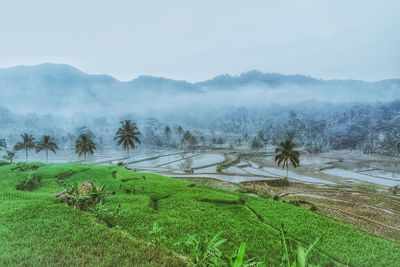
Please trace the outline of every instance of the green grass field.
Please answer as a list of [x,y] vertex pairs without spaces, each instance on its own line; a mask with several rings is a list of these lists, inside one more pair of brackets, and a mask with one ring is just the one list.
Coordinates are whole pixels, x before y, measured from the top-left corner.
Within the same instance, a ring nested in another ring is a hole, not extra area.
[[[228,240],[219,247],[226,257],[230,257],[238,248],[242,242],[247,242],[245,258],[255,258],[268,266],[278,266],[282,263],[283,249],[279,230],[282,222],[291,244],[295,247],[297,242],[306,247],[317,239],[321,238],[309,256],[311,263],[324,265],[377,266],[400,266],[400,243],[370,235],[301,207],[296,207],[286,203],[198,185],[193,186],[188,182],[152,174],[135,173],[122,167],[75,164],[46,164],[35,163],[39,168],[32,171],[12,170],[17,164],[0,166],[0,266],[19,265],[35,266],[52,265],[104,265],[179,266],[188,264],[188,259],[178,255],[189,256],[190,251],[177,243],[186,241],[189,235],[196,235],[198,240],[210,240],[213,236],[222,231],[221,237]],[[93,180],[106,188],[111,194],[106,198],[107,208],[112,209],[120,205],[123,212],[119,218],[117,227],[110,227],[103,221],[96,218],[92,212],[77,210],[62,203],[55,203],[55,198],[52,194],[62,191],[63,178],[73,183]],[[41,178],[38,188],[32,191],[20,191],[15,188],[28,177],[30,171]],[[159,222],[164,237],[158,245],[154,244],[153,236],[149,234],[154,222]]]

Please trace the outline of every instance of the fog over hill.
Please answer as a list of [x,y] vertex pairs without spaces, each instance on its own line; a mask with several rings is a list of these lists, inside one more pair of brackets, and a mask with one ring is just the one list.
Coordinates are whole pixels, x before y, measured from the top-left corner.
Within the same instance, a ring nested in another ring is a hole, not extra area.
[[208,110],[212,108],[237,107],[264,107],[271,104],[286,105],[311,100],[335,103],[390,101],[395,99],[400,94],[400,79],[396,79],[373,82],[369,82],[354,80],[323,80],[301,75],[285,75],[273,73],[264,73],[254,70],[234,76],[228,75],[222,75],[206,81],[193,83],[158,77],[140,76],[128,82],[119,81],[108,75],[95,75],[87,74],[69,65],[57,64],[43,64],[32,66],[19,66],[0,70],[0,105],[17,114],[35,113],[42,114],[50,113],[55,115],[72,116],[76,114],[99,115],[116,115],[126,113],[134,113],[140,116],[154,116],[180,113],[184,111],[191,111]]
[[[295,134],[295,141],[311,151],[322,151],[326,149],[359,148],[369,152],[396,154],[400,148],[400,102],[397,98],[400,94],[400,79],[396,79],[371,82],[352,80],[323,80],[301,75],[287,75],[251,71],[234,76],[222,75],[206,81],[194,83],[152,76],[140,76],[130,81],[120,81],[108,75],[90,75],[68,65],[50,64],[43,64],[35,66],[21,66],[0,70],[0,139],[6,139],[8,144],[13,144],[19,140],[21,133],[28,132],[37,137],[46,134],[56,137],[58,141],[67,146],[73,144],[78,134],[84,130],[94,134],[97,143],[113,145],[113,136],[121,120],[130,119],[138,123],[144,145],[162,145],[166,143],[164,129],[168,124],[175,132],[179,124],[194,134],[197,141],[204,135],[208,143],[213,137],[224,136],[233,144],[240,135],[259,136],[251,142],[277,144],[291,132]],[[180,140],[176,135],[175,142],[179,144]]]

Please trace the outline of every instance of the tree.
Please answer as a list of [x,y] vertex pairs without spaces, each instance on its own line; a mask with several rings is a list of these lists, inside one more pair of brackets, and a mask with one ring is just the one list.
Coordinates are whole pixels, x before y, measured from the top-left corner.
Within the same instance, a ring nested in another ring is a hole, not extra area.
[[177,135],[179,135],[180,136],[184,134],[184,130],[183,130],[182,126],[179,125],[176,130]]
[[242,145],[242,139],[241,138],[237,138],[234,143],[235,143],[236,146],[239,147]]
[[259,131],[257,137],[259,140],[260,141],[262,142],[263,146],[267,145],[268,141],[268,140],[265,135],[263,131]]
[[93,141],[90,136],[85,134],[81,134],[76,141],[75,150],[77,155],[78,154],[80,158],[83,154],[85,159],[86,160],[87,155],[93,155],[96,149],[96,145]]
[[165,126],[164,130],[164,134],[167,136],[169,136],[171,132],[171,130],[169,126],[167,126],[169,125]]
[[220,136],[217,140],[217,145],[218,143],[220,145],[220,149],[223,143],[224,144],[225,143],[223,138],[221,137]]
[[257,137],[254,137],[251,143],[251,147],[252,149],[257,150],[262,148],[262,144],[261,143]]
[[183,137],[182,135],[181,143],[183,146],[189,144],[190,146],[190,141],[192,137],[192,136],[191,132],[187,130],[188,131],[184,132]]
[[244,133],[243,138],[244,142],[248,142],[249,141],[249,137],[248,133]]
[[198,145],[198,140],[196,136],[192,135],[191,135],[188,141],[189,143],[190,150],[191,149],[196,149],[197,143]]
[[217,139],[216,138],[212,138],[212,143],[214,147],[215,147],[215,146],[217,143]]
[[35,138],[31,135],[27,133],[25,133],[22,135],[21,136],[23,140],[22,142],[17,142],[15,146],[14,145],[14,150],[16,151],[20,150],[25,149],[26,157],[26,161],[28,161],[28,150],[34,148],[35,146]]
[[279,147],[275,149],[275,160],[278,164],[279,167],[282,162],[283,164],[283,170],[286,166],[287,174],[286,178],[288,178],[288,172],[289,160],[295,169],[298,165],[299,167],[300,159],[299,161],[300,156],[300,152],[293,149],[296,147],[296,144],[291,141],[293,140],[287,139],[285,141],[280,143]]
[[118,145],[122,145],[123,149],[128,152],[127,153],[128,159],[129,157],[129,148],[132,148],[132,150],[136,148],[135,143],[135,142],[139,144],[140,144],[139,135],[142,135],[141,134],[138,130],[136,123],[132,122],[129,120],[125,120],[120,122],[121,126],[118,130],[115,135],[114,140],[118,140]]
[[206,144],[206,140],[204,136],[200,136],[200,139],[199,137],[201,144],[202,142],[203,146],[204,148]]
[[7,155],[3,155],[3,157],[2,158],[6,160],[10,161],[11,164],[16,157],[16,155],[14,151],[7,151]]
[[164,133],[166,140],[166,144],[169,144],[170,143],[171,135],[171,129],[167,124],[167,127],[166,125],[164,129]]
[[49,150],[56,154],[56,151],[60,149],[59,148],[57,144],[55,143],[54,138],[52,138],[48,135],[44,135],[43,137],[42,135],[42,140],[37,143],[36,146],[36,153],[39,153],[40,151],[45,150],[46,152],[46,162],[48,162],[48,152]]
[[0,151],[2,151],[2,148],[6,149],[7,147],[5,139],[0,139]]

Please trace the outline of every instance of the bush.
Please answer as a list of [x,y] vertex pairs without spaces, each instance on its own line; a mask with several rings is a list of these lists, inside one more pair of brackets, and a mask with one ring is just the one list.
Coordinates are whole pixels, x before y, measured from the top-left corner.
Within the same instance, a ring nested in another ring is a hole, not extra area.
[[184,160],[179,163],[179,168],[183,170],[187,169],[191,169],[193,163],[193,159],[191,158],[185,158]]
[[60,199],[68,205],[81,210],[87,210],[92,207],[94,207],[100,202],[105,200],[107,193],[104,188],[104,186],[100,186],[96,185],[93,181],[87,181],[79,185],[79,183],[71,184],[66,184],[64,189],[61,193],[57,195]]
[[316,211],[319,209],[313,204],[311,204],[310,210],[312,211]]
[[121,207],[120,203],[118,204],[116,208],[112,210],[108,209],[106,204],[102,200],[94,206],[89,209],[98,219],[104,221],[109,227],[113,227],[117,225],[120,217],[126,211],[121,209]]
[[289,204],[296,206],[300,206],[300,204],[301,204],[299,200],[291,200],[290,199]]
[[219,165],[217,165],[216,170],[218,173],[222,172],[222,167],[219,163]]
[[31,172],[28,176],[26,180],[22,181],[16,188],[17,190],[28,191],[32,191],[37,188],[38,188],[40,184],[41,178],[40,176],[36,175]]
[[280,199],[278,195],[274,195],[273,197],[273,201],[274,200],[278,201]]
[[126,165],[122,162],[118,162],[117,166],[124,166]]
[[281,178],[277,179],[269,180],[266,181],[267,185],[272,186],[277,186],[275,187],[284,186],[289,186],[289,182],[287,178],[285,177],[286,178]]
[[179,242],[174,245],[183,245],[184,252],[189,255],[191,263],[196,266],[227,266],[226,262],[229,262],[229,259],[221,252],[219,247],[228,240],[221,238],[222,232],[218,232],[215,236],[208,240],[208,238],[204,241],[198,239],[196,235],[189,235],[187,241],[182,243]]
[[392,193],[394,196],[397,195],[400,190],[400,186],[398,185],[397,185],[393,187],[391,191],[392,191]]
[[151,230],[149,232],[150,236],[152,237],[153,241],[156,245],[158,248],[160,245],[162,240],[166,238],[166,237],[162,235],[163,230],[164,229],[157,224],[159,223],[155,221],[154,223],[153,221],[153,226]]

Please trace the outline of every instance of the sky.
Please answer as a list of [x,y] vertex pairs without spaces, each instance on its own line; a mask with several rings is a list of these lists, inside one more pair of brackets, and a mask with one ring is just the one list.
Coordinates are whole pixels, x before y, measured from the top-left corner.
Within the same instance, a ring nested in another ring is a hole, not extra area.
[[278,1],[238,0],[167,0],[128,1],[83,0],[1,0],[0,5],[0,69],[18,65],[33,65],[47,62],[70,64],[88,73],[97,74],[108,74],[120,80],[129,80],[141,75],[161,76],[194,82],[208,79],[221,74],[236,74],[255,69],[265,72],[274,72],[286,74],[302,74],[325,79],[358,79],[372,81],[391,78],[400,78],[400,0],[282,0]]

